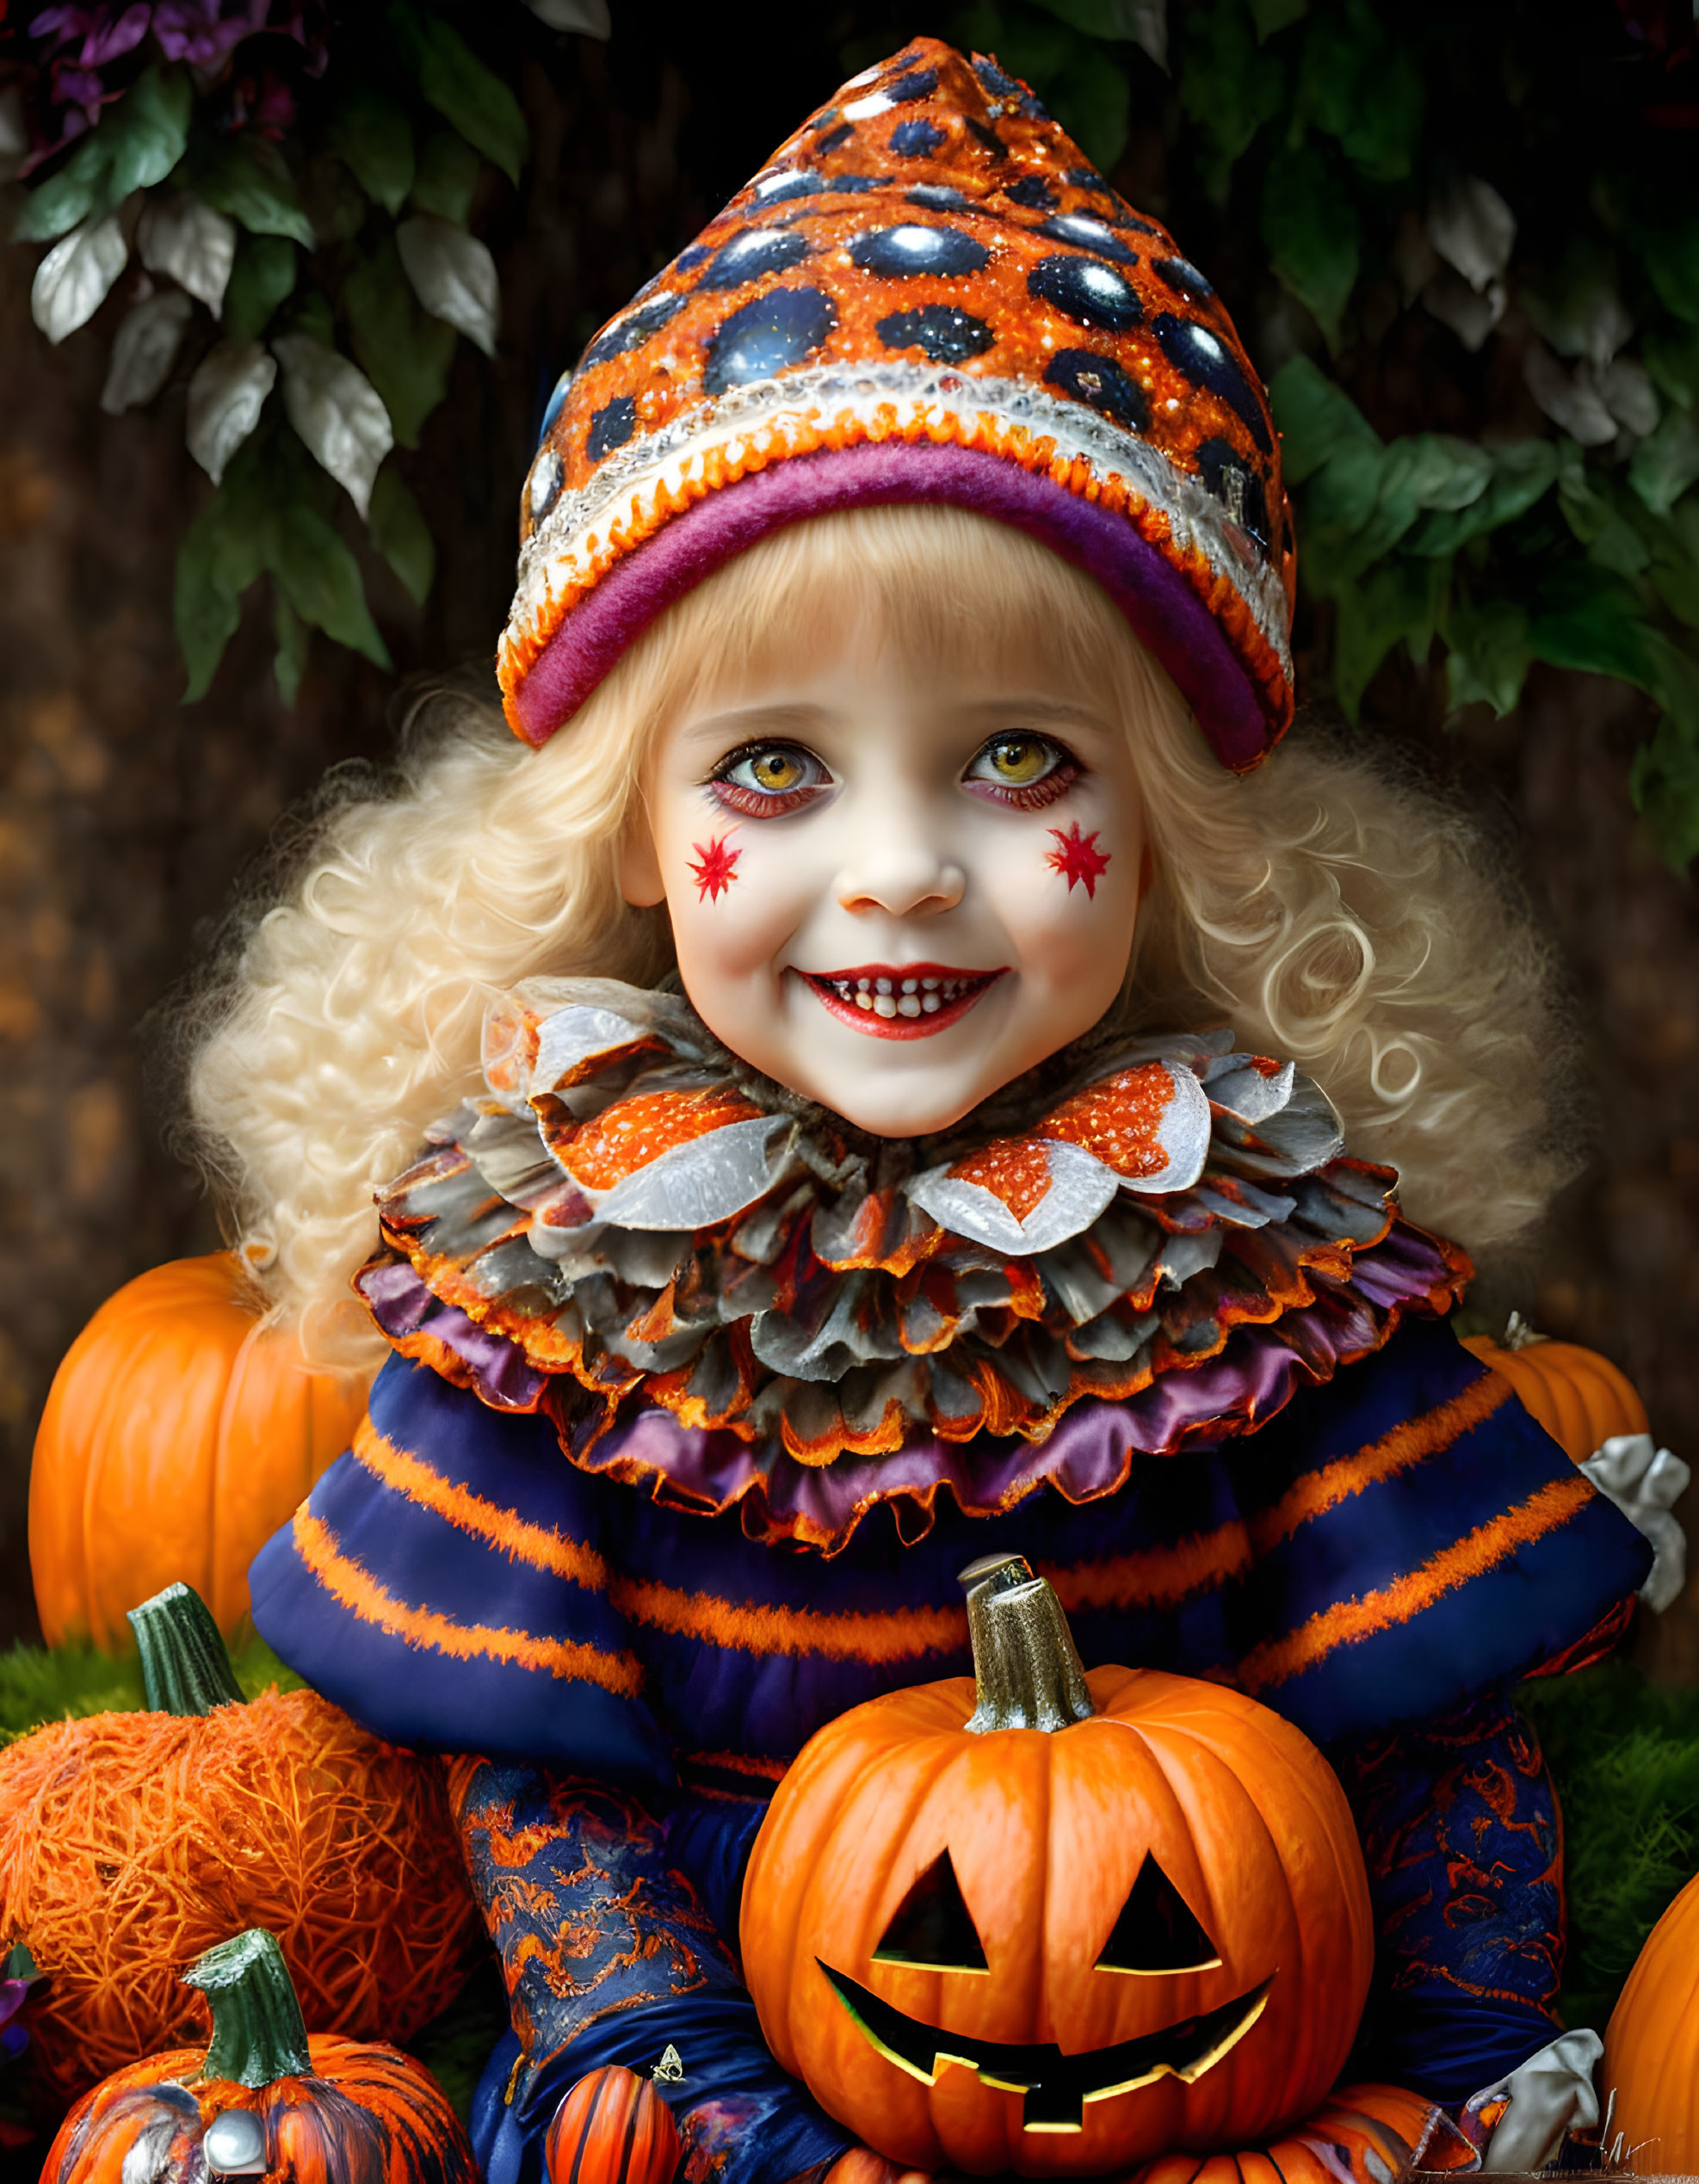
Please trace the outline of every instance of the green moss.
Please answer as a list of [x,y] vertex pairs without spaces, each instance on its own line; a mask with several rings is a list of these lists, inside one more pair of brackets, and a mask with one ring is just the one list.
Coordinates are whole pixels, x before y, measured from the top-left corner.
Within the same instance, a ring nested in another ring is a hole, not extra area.
[[1566,2023],[1603,2028],[1620,1990],[1652,1928],[1680,1889],[1699,1871],[1699,1690],[1661,1689],[1627,1663],[1609,1663],[1581,1675],[1528,1685],[1519,1696],[1541,1740],[1559,1790],[1565,1824],[1569,1939],[1561,2008]]
[[[87,1644],[48,1650],[19,1644],[0,1657],[0,1745],[10,1743],[46,1721],[82,1718],[108,1711],[137,1711],[145,1705],[139,1656],[111,1656]],[[244,1697],[251,1698],[273,1683],[284,1689],[296,1688],[300,1681],[260,1639],[250,1633],[231,1645],[232,1660]]]

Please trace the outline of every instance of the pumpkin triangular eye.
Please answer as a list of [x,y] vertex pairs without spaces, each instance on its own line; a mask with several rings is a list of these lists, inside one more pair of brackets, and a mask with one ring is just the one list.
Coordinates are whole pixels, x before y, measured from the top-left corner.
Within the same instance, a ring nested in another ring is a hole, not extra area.
[[1097,1968],[1138,1974],[1167,1974],[1216,1968],[1221,1959],[1205,1931],[1152,1853],[1146,1853],[1127,1901],[1097,1961]]
[[988,1966],[984,1950],[958,1884],[948,1848],[915,1881],[896,1909],[873,1957],[873,1961],[967,1972],[987,1972]]

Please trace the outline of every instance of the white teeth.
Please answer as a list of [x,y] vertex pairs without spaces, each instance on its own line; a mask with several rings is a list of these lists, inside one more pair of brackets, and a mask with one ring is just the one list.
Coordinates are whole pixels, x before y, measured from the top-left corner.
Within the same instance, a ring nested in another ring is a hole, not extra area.
[[893,1018],[898,1013],[898,1002],[888,993],[877,995],[873,1003],[874,1011],[882,1018]]
[[864,995],[870,990],[870,982],[865,978],[862,978],[857,982],[857,990]]
[[923,1012],[927,1014],[936,1013],[941,1005],[938,996],[935,992],[927,992],[921,998],[920,1008]]
[[915,994],[918,989],[918,982],[913,978],[908,978],[902,981],[900,990],[902,995],[908,996]]
[[856,993],[855,998],[859,1008],[865,1011],[871,1010],[874,1006],[874,999],[864,988]]
[[929,993],[936,991],[940,983],[936,978],[925,978],[919,982],[923,990]]
[[879,978],[874,982],[875,991],[881,996],[890,996],[893,991],[893,983],[889,978]]
[[897,1012],[903,1016],[911,1018],[918,1016],[921,1012],[921,1002],[916,995],[905,993],[896,1002]]

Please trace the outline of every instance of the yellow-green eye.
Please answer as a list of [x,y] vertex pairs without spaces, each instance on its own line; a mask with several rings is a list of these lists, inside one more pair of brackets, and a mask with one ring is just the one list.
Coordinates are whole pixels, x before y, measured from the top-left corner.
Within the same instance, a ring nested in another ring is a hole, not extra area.
[[775,747],[756,753],[746,762],[747,774],[751,785],[770,793],[781,793],[800,785],[804,776],[804,769],[795,752]]
[[773,743],[747,746],[722,762],[709,785],[719,800],[756,817],[800,808],[817,792],[831,786],[830,772],[808,750],[794,745]]
[[1047,738],[1025,735],[1010,735],[994,738],[984,747],[971,771],[978,777],[1010,788],[1033,786],[1054,768],[1061,754]]

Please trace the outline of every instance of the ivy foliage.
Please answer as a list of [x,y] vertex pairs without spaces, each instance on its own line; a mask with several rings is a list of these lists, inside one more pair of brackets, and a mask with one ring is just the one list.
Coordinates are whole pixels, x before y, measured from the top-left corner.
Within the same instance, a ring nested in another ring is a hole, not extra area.
[[[18,241],[62,244],[115,221],[156,280],[172,278],[201,305],[152,385],[120,380],[121,324],[105,406],[119,410],[153,398],[170,376],[188,381],[189,444],[214,488],[188,524],[176,565],[176,622],[191,700],[206,694],[253,586],[268,583],[276,639],[275,677],[286,703],[296,698],[313,629],[388,669],[392,662],[365,595],[371,556],[386,562],[420,607],[434,583],[436,546],[405,476],[406,459],[447,392],[460,330],[495,352],[494,261],[468,233],[479,213],[518,181],[528,153],[528,126],[510,80],[535,23],[517,4],[487,60],[452,17],[488,28],[487,12],[388,0],[386,5],[343,12],[312,63],[281,82],[272,61],[290,42],[258,28],[232,64],[258,74],[275,102],[269,131],[232,114],[231,71],[200,73],[145,42],[129,57],[129,81],[108,85],[94,125],[31,178],[15,231]],[[38,319],[53,339],[83,322],[125,267],[123,242],[101,285],[44,314],[38,275]],[[312,380],[290,384],[290,336],[306,335],[327,355]],[[164,214],[181,239],[150,249],[150,221]],[[430,275],[448,260],[463,277],[456,297]],[[484,299],[465,300],[468,255]],[[412,224],[411,270],[396,238]]]
[[[1272,392],[1301,540],[1298,651],[1306,688],[1366,723],[1385,716],[1397,673],[1439,719],[1475,704],[1515,714],[1533,663],[1616,677],[1646,693],[1656,713],[1632,768],[1632,791],[1672,862],[1699,856],[1699,67],[1694,26],[1675,0],[1433,0],[1418,10],[1390,0],[966,0],[919,22],[905,0],[849,0],[838,58],[848,74],[923,28],[999,55],[1138,204],[1165,219],[1216,286]],[[31,176],[19,236],[67,251],[44,325],[56,339],[84,319],[114,279],[137,210],[190,196],[234,235],[227,279],[207,287],[188,340],[254,355],[226,361],[229,400],[256,418],[236,457],[208,430],[217,492],[190,525],[178,581],[178,618],[192,695],[205,690],[250,586],[269,580],[285,694],[298,685],[309,629],[385,662],[361,578],[368,552],[386,558],[416,600],[429,593],[434,544],[405,481],[408,456],[446,392],[460,331],[494,352],[494,266],[471,231],[519,177],[528,144],[514,85],[542,27],[519,1],[386,0],[324,15],[322,68],[298,77],[286,126],[232,126],[227,90],[143,45],[93,127]],[[364,386],[364,467],[325,490],[323,389]],[[264,350],[281,342],[281,383],[261,395]],[[639,15],[615,8],[615,43],[644,37]],[[468,267],[485,269],[489,305],[466,302]]]
[[1691,24],[1655,0],[1507,0],[1488,9],[1440,0],[1417,10],[1387,0],[1172,0],[1165,10],[1121,0],[971,0],[946,33],[999,53],[1142,207],[1166,219],[1221,293],[1272,393],[1299,535],[1300,646],[1313,695],[1333,697],[1353,721],[1375,714],[1371,685],[1391,656],[1426,666],[1443,714],[1477,703],[1513,713],[1533,663],[1618,677],[1648,694],[1659,716],[1633,767],[1632,790],[1666,855],[1684,867],[1699,854],[1699,71]]

